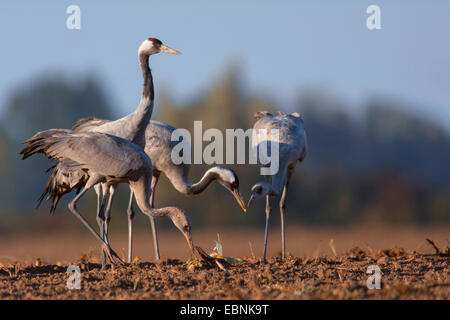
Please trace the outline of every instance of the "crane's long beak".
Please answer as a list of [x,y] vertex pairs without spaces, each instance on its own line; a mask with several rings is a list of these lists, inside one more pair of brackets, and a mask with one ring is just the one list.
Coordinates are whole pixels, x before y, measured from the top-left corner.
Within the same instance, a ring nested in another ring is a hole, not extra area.
[[247,204],[247,208],[251,207],[250,206],[256,198],[254,195],[255,194],[252,194]]
[[192,240],[192,236],[190,232],[183,232],[183,234],[186,240],[187,241],[191,251],[192,255],[195,256],[195,254],[194,245]]
[[231,192],[235,198],[239,205],[246,214],[247,209],[245,205],[245,203],[241,194],[239,190],[240,189],[232,189]]
[[173,54],[179,55],[182,53],[176,50],[171,48],[164,45],[161,45],[160,48],[160,52],[172,53]]

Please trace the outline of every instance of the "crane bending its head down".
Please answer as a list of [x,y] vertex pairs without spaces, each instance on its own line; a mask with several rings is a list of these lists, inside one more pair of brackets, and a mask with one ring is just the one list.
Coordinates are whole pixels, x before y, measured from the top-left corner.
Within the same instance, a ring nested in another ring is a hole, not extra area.
[[24,159],[34,154],[41,153],[54,160],[64,161],[72,167],[87,172],[88,178],[83,189],[68,206],[70,210],[94,235],[99,241],[113,263],[113,257],[120,259],[98,233],[92,227],[77,210],[76,204],[86,191],[98,183],[104,183],[107,187],[120,183],[128,183],[142,212],[150,217],[157,217],[166,216],[170,218],[175,226],[179,229],[185,238],[193,254],[194,250],[191,233],[191,223],[184,211],[175,207],[154,208],[150,205],[149,200],[151,194],[152,164],[150,159],[141,148],[129,141],[112,135],[94,132],[83,132],[77,133],[70,130],[53,129],[39,132],[23,143],[27,146],[20,152]]
[[247,204],[247,207],[250,207],[251,203],[254,201],[264,197],[267,195],[271,196],[275,196],[275,195],[272,190],[272,185],[266,182],[259,182],[254,184],[254,185],[251,189],[251,196]]
[[[279,159],[278,157],[279,168],[278,172],[270,176],[265,177],[266,181],[257,182],[251,189],[251,195],[247,207],[255,200],[266,197],[266,222],[264,242],[263,261],[266,261],[266,254],[269,225],[269,219],[271,212],[271,197],[281,196],[279,204],[280,210],[282,241],[282,255],[285,259],[285,222],[284,218],[286,207],[286,200],[287,192],[292,175],[297,162],[301,162],[305,159],[307,151],[307,140],[306,133],[303,121],[298,113],[287,114],[279,111],[276,116],[266,111],[262,111],[255,114],[256,122],[253,129],[258,130],[263,129],[270,133],[275,129],[280,134],[273,137],[271,133],[268,139],[273,143],[277,143],[279,147]],[[252,141],[253,147],[266,146],[265,141],[267,138],[262,136],[258,136]]]

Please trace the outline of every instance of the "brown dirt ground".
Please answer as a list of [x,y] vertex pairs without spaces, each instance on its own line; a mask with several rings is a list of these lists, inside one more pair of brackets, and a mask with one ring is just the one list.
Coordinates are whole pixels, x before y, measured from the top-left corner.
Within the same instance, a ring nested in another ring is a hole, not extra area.
[[[65,265],[21,265],[3,267],[0,271],[0,299],[7,299],[442,299],[446,300],[450,299],[449,266],[449,257],[434,255],[423,255],[406,253],[400,249],[385,250],[368,254],[360,249],[354,247],[348,254],[334,258],[303,258],[288,257],[284,262],[279,258],[271,257],[266,265],[255,259],[248,258],[238,265],[230,267],[225,272],[218,268],[200,269],[189,271],[183,262],[177,259],[164,261],[156,264],[136,262],[130,265],[101,271],[100,265],[81,260],[75,262],[82,270],[81,290],[70,290],[65,286],[68,276]],[[373,264],[379,265],[382,273],[382,288],[369,290],[366,286],[367,267]]]
[[[351,229],[321,229],[289,228],[288,233],[288,248],[291,255],[284,261],[277,257],[279,248],[279,234],[272,229],[268,264],[263,264],[259,259],[262,243],[262,230],[219,230],[225,255],[243,258],[242,262],[223,271],[217,267],[205,269],[188,270],[184,262],[189,258],[185,244],[179,233],[166,231],[160,234],[163,261],[158,263],[146,262],[152,260],[151,237],[148,233],[137,233],[135,240],[136,248],[135,255],[141,256],[130,265],[104,270],[100,269],[98,249],[93,237],[68,233],[16,234],[0,238],[0,299],[443,299],[450,300],[450,258],[447,254],[449,227],[380,229],[358,227]],[[82,277],[80,290],[70,290],[65,286],[69,275],[65,271],[70,264],[80,265]],[[214,231],[202,231],[194,234],[195,243],[210,253],[217,237]],[[367,289],[367,267],[374,264],[380,266],[382,289]],[[126,242],[126,235],[120,234],[113,246],[120,253]],[[432,238],[441,252],[440,256],[424,238]],[[177,259],[167,259],[167,255]],[[333,237],[333,245],[329,244]]]

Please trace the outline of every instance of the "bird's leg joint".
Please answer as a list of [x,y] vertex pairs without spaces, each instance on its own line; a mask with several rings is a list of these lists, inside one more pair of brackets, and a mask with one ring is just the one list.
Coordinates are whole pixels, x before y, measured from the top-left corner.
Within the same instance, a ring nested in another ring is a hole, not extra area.
[[129,219],[133,219],[134,215],[135,215],[134,210],[132,206],[130,206],[127,210],[127,214]]

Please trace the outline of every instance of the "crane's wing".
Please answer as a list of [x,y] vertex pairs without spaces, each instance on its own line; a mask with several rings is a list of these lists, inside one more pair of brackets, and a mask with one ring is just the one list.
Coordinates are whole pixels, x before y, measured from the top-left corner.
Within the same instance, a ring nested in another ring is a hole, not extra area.
[[89,117],[87,118],[83,118],[77,121],[75,125],[72,128],[73,131],[78,132],[83,132],[91,130],[91,129],[99,126],[108,122],[110,122],[109,120],[105,120],[93,117]]
[[100,133],[89,132],[78,135],[69,137],[54,145],[49,148],[49,155],[62,159],[66,158],[78,163],[84,168],[102,175],[114,177],[124,177],[132,171],[139,170],[143,163],[144,152],[137,146],[126,140],[113,136]]
[[127,140],[114,136],[102,133],[92,132],[73,133],[73,131],[67,130],[49,130],[39,133],[25,142],[26,146],[21,153],[24,159],[35,153],[43,153],[50,158],[60,160],[71,160],[71,167],[88,170],[101,175],[120,178],[129,174],[129,172],[138,170],[149,165],[150,161],[143,151],[136,145]]
[[[270,148],[272,142],[278,142],[280,162],[285,161],[291,163],[299,159],[303,160],[306,155],[306,133],[303,124],[303,122],[298,114],[294,114],[288,115],[279,111],[278,116],[266,116],[262,117],[255,123],[253,128],[252,145],[255,148],[260,145],[266,148]],[[274,137],[274,129],[278,130],[278,135]],[[263,145],[263,141],[267,146]]]

